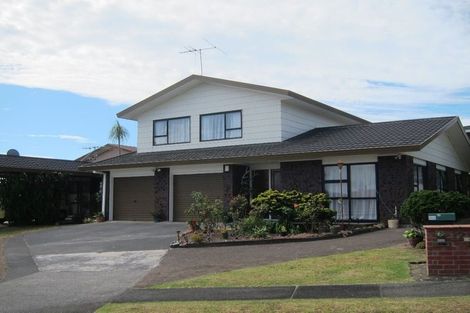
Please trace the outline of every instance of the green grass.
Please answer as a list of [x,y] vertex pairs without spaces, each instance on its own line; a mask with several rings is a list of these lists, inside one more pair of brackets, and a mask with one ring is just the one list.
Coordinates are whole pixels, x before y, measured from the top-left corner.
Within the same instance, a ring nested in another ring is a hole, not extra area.
[[425,259],[424,250],[408,248],[403,245],[394,247],[353,252],[320,257],[305,258],[287,262],[223,272],[155,285],[151,288],[159,289],[164,288],[226,287],[264,286],[287,285],[312,285],[335,284],[382,283],[413,281],[409,272],[408,262],[413,261],[421,261]]
[[388,298],[350,299],[346,299],[298,300],[276,300],[254,301],[220,301],[208,302],[204,301],[196,302],[160,302],[138,303],[108,304],[96,311],[96,313],[152,313],[156,312],[183,313],[203,312],[208,313],[238,313],[255,312],[260,313],[283,312],[295,313],[300,312],[319,312],[323,313],[344,312],[352,313],[373,312],[410,312],[419,313],[440,312],[467,313],[470,306],[470,296],[464,297],[426,298],[400,298],[392,299]]

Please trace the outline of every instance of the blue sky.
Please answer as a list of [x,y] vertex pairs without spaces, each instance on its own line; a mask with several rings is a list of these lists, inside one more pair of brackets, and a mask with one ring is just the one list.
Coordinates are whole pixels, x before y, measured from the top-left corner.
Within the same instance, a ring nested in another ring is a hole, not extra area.
[[[204,74],[211,76],[289,89],[372,121],[379,121],[438,116],[458,115],[467,126],[470,122],[470,0],[441,1],[437,0],[396,0],[392,1],[360,0],[302,0],[292,1],[270,0],[235,0],[231,1],[201,0],[153,1],[81,0],[59,1],[2,0],[0,6],[0,154],[13,147],[24,155],[75,158],[88,151],[83,148],[105,144],[116,112],[194,73],[199,73],[198,56],[179,53],[187,47],[208,47],[207,38],[225,51],[209,50],[204,53]],[[131,134],[128,144],[136,144],[136,126],[134,122],[122,121]]]
[[[0,84],[0,114],[1,118],[0,129],[0,153],[6,153],[8,149],[15,148],[23,155],[69,159],[74,159],[90,151],[88,148],[102,145],[108,142],[109,131],[116,120],[115,114],[127,106],[123,105],[110,105],[107,101],[95,98],[86,97],[67,92]],[[122,125],[132,134],[126,144],[135,145],[136,141],[136,123],[132,121],[121,120]]]

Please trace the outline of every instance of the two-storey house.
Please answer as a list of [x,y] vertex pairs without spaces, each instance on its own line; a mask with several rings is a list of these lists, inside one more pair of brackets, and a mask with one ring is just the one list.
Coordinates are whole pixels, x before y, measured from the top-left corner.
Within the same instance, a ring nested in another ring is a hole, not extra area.
[[137,152],[84,166],[84,169],[104,172],[104,211],[109,220],[152,220],[152,211],[161,211],[169,221],[185,221],[185,210],[191,205],[191,191],[200,191],[212,198],[219,198],[227,205],[233,196],[242,193],[252,197],[267,189],[294,189],[312,193],[327,192],[332,200],[332,207],[338,211],[337,219],[361,221],[387,220],[413,190],[428,189],[468,191],[468,173],[470,169],[470,143],[458,117],[447,117],[372,123],[296,93],[286,90],[196,75],[193,75],[118,113],[118,117],[138,121]]

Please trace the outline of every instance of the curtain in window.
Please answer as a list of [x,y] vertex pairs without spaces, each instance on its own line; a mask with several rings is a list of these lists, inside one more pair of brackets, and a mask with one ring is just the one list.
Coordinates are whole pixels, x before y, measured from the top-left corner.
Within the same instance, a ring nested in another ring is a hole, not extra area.
[[336,198],[337,197],[348,197],[348,188],[347,183],[342,183],[342,191],[341,188],[341,184],[339,183],[326,183],[325,186],[325,191],[329,196],[330,197]]
[[225,114],[217,114],[215,115],[201,116],[201,139],[204,140],[225,139]]
[[168,123],[168,144],[177,143],[189,142],[190,140],[189,136],[190,132],[189,127],[190,125],[189,118],[183,118],[181,119],[177,119],[169,120]]
[[226,128],[228,129],[241,128],[241,112],[231,112],[226,114],[226,124],[227,122]]
[[329,207],[337,212],[336,217],[337,220],[348,220],[349,218],[349,203],[347,199],[343,199],[342,201],[343,205],[343,210],[341,210],[341,200],[339,199],[332,199]]
[[154,136],[166,136],[167,134],[167,121],[165,120],[161,120],[163,121],[156,121],[155,124],[155,132]]
[[[350,169],[351,173],[350,177],[351,199],[351,219],[371,220],[375,220],[377,212],[376,191],[376,179],[375,164],[364,164],[362,165],[351,165]],[[374,198],[372,199],[353,199],[355,198]]]
[[372,220],[378,219],[377,218],[377,203],[376,199],[352,199],[351,202],[351,219]]
[[[325,176],[325,180],[339,180],[340,178],[340,171],[338,167],[339,166],[327,166],[324,168]],[[348,173],[347,168],[348,167],[344,166],[341,171],[341,176],[342,180],[347,180],[348,178]]]
[[376,198],[376,185],[375,164],[366,164],[364,165],[353,165],[350,167],[351,173],[351,198],[360,197],[369,197]]

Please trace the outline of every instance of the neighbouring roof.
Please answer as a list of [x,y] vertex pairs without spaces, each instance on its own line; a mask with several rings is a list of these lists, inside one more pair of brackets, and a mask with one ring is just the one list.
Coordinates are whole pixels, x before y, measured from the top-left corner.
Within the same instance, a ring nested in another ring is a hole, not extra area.
[[26,172],[30,171],[41,172],[47,171],[48,172],[79,172],[79,166],[85,164],[84,162],[75,161],[58,159],[40,158],[34,157],[16,156],[0,155],[0,172]]
[[133,153],[99,162],[82,166],[82,169],[100,169],[124,167],[145,166],[152,166],[160,164],[186,163],[204,161],[219,161],[244,158],[287,156],[310,154],[326,155],[330,154],[376,152],[399,152],[419,150],[444,131],[459,121],[458,117],[444,117],[440,118],[432,118],[386,122],[318,128],[312,130],[282,142],[257,144],[225,146],[219,147],[179,150],[143,153]]
[[135,119],[132,116],[133,113],[142,109],[150,102],[157,99],[168,99],[177,94],[181,90],[185,90],[185,88],[191,88],[200,83],[210,83],[248,89],[280,95],[291,97],[300,101],[314,105],[320,108],[334,113],[349,119],[351,119],[360,123],[368,123],[368,121],[320,102],[291,91],[289,90],[253,84],[230,80],[198,75],[190,75],[190,76],[172,85],[149,97],[133,105],[118,113],[117,116],[121,118]]
[[[116,144],[106,144],[76,159],[76,161],[80,161],[93,162],[97,157],[110,150],[114,149],[118,150],[119,146]],[[121,145],[121,152],[123,153],[127,153],[136,152],[137,148],[133,146]]]

